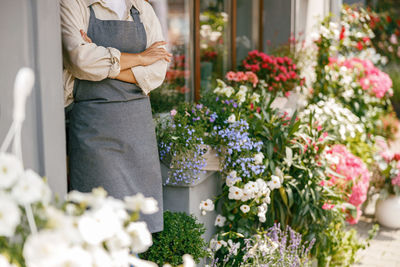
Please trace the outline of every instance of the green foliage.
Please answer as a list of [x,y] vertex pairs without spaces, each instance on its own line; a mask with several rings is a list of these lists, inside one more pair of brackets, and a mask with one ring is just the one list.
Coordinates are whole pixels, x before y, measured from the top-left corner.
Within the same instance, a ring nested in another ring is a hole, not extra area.
[[318,265],[322,267],[332,266],[333,267],[337,266],[348,267],[353,265],[356,261],[356,255],[357,251],[361,249],[365,249],[369,245],[369,241],[375,237],[377,232],[379,229],[379,225],[374,225],[372,229],[369,232],[369,237],[365,240],[361,240],[357,235],[357,231],[354,229],[344,229],[343,223],[337,223],[333,222],[329,227],[327,233],[329,236],[327,246],[325,246],[323,250],[319,248],[317,248],[320,252],[318,258]]
[[393,91],[393,95],[391,98],[392,103],[400,104],[400,69],[399,65],[395,64],[391,64],[386,67],[385,70],[392,80],[393,86],[392,85]]
[[153,245],[144,253],[140,255],[141,258],[152,261],[161,266],[164,264],[168,263],[174,266],[179,265],[183,263],[182,258],[183,254],[190,254],[197,263],[208,254],[206,250],[205,251],[206,244],[202,237],[205,231],[204,225],[198,222],[196,218],[192,215],[188,215],[181,212],[174,212],[166,211],[164,214],[164,231],[153,234]]
[[362,159],[363,162],[367,165],[370,170],[373,165],[374,165],[375,161],[373,157],[376,152],[375,146],[374,146],[373,142],[369,141],[366,141],[361,138],[360,135],[355,136],[357,137],[351,138],[352,137],[347,138],[346,142],[345,143],[350,152],[356,156]]

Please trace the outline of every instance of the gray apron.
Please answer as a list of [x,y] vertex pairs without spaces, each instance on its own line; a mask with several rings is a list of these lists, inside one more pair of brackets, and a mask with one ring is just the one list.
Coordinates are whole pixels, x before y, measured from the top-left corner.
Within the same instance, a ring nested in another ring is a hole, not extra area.
[[[98,82],[75,79],[74,94],[75,103],[70,113],[69,140],[68,144],[70,176],[70,189],[89,193],[93,188],[102,187],[112,196],[120,199],[141,192],[147,197],[155,197],[161,210],[157,213],[152,215],[142,215],[141,219],[146,221],[151,232],[157,232],[163,230],[162,209],[162,184],[156,139],[149,97],[143,94],[142,90],[136,85],[112,79],[106,79]],[[113,47],[127,53],[138,53],[145,50],[147,41],[145,30],[139,16],[139,12],[132,6],[131,13],[134,21],[104,20],[97,19],[91,6],[90,9],[90,20],[87,34],[96,45],[107,47]]]

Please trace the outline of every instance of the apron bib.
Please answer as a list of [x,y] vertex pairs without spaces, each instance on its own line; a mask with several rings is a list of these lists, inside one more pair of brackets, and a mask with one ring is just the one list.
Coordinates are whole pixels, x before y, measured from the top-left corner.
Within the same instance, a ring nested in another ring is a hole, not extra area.
[[[70,176],[70,189],[89,193],[93,188],[102,187],[112,196],[120,199],[141,192],[147,197],[154,197],[158,202],[160,211],[152,215],[142,215],[141,219],[147,222],[150,232],[157,232],[163,229],[162,211],[162,184],[159,159],[154,126],[149,99],[137,85],[111,79],[107,79],[100,81],[91,81],[75,79],[74,90],[74,105],[70,113],[69,138],[68,144]],[[147,41],[144,27],[140,20],[139,13],[133,6],[131,12],[134,21],[104,20],[97,19],[93,10],[90,5],[90,19],[88,31],[88,35],[96,45],[107,47],[113,47],[127,53],[139,53],[145,50]]]

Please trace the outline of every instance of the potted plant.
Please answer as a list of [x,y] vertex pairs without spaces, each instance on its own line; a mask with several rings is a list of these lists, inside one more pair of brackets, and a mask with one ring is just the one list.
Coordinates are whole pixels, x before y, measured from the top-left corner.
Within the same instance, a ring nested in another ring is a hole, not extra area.
[[386,142],[382,140],[378,140],[378,144],[380,148],[379,154],[376,157],[379,163],[380,177],[375,183],[375,187],[380,189],[380,199],[377,201],[375,214],[376,218],[381,225],[391,228],[400,228],[400,222],[399,218],[400,214],[400,154],[393,154],[389,149]]

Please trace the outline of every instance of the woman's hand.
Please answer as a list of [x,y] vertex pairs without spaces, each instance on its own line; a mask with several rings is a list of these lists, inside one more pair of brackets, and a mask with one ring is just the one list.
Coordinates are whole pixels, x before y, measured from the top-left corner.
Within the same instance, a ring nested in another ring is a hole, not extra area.
[[171,60],[172,54],[171,54],[165,49],[159,46],[162,46],[168,44],[164,41],[159,41],[161,42],[156,42],[154,43],[144,51],[138,54],[139,56],[140,65],[146,66],[155,63],[156,61],[163,60],[170,62]]

